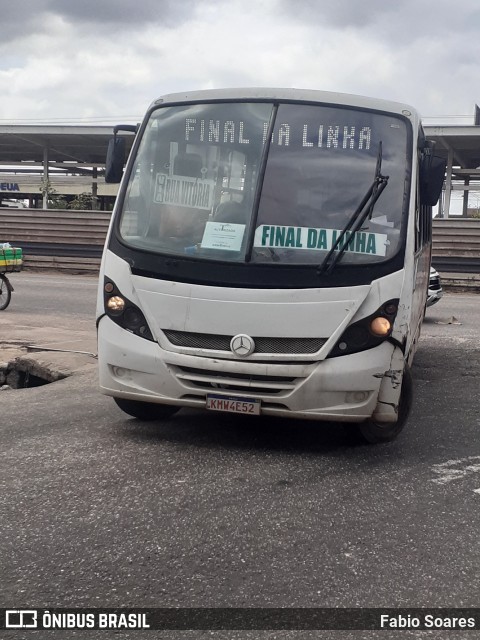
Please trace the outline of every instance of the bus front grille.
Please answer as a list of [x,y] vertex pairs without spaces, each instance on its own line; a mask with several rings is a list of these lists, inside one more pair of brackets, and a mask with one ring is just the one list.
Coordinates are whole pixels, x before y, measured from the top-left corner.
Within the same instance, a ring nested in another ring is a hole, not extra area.
[[172,368],[176,376],[183,384],[192,388],[201,389],[212,392],[216,390],[220,390],[244,394],[281,394],[291,392],[297,385],[299,381],[297,378],[280,376],[274,376],[238,373],[223,371],[218,371],[180,366],[174,366]]
[[[274,337],[253,337],[255,344],[255,348],[254,353],[271,354],[312,354],[318,352],[327,340],[323,338],[296,338]],[[172,345],[187,348],[231,352],[230,343],[234,336],[189,332],[170,330],[164,330],[164,333]]]

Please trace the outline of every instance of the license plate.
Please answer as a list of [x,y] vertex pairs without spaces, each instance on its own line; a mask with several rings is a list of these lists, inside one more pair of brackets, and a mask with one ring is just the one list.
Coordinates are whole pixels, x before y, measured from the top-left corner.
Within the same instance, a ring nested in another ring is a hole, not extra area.
[[206,401],[206,408],[209,410],[227,412],[255,415],[260,415],[260,401],[252,398],[236,397],[230,397],[208,394]]

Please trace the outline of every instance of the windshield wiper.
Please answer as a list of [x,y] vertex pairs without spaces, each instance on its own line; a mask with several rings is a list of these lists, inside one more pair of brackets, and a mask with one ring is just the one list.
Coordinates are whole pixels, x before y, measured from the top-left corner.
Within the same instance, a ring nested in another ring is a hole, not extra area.
[[374,207],[380,196],[387,185],[389,177],[381,175],[382,155],[382,142],[380,140],[374,179],[370,187],[357,208],[339,235],[320,266],[317,271],[320,274],[325,273],[329,274],[342,257],[347,249],[349,244],[349,239],[338,249],[348,232],[352,236],[360,229],[367,218],[371,219]]

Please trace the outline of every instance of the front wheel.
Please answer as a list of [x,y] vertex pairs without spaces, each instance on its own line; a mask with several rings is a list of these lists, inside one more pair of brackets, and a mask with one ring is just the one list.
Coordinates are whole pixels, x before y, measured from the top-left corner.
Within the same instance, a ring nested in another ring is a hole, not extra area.
[[169,405],[137,401],[121,398],[113,398],[118,407],[123,411],[129,415],[144,421],[150,421],[166,419],[178,412],[180,407]]
[[364,440],[373,444],[389,442],[394,440],[403,429],[408,418],[412,404],[413,394],[413,384],[410,369],[406,365],[403,375],[401,392],[399,401],[398,418],[396,423],[377,422],[371,419],[358,425],[359,431]]
[[11,289],[8,280],[5,275],[0,273],[0,310],[6,309],[10,303],[11,297]]

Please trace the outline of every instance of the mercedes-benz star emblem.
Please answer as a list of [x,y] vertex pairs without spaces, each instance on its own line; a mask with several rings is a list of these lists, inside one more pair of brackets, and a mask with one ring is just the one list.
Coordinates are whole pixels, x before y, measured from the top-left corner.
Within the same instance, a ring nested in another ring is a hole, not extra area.
[[244,334],[238,334],[232,338],[230,343],[230,347],[233,353],[240,357],[246,357],[255,351],[255,343],[253,339],[249,336]]

